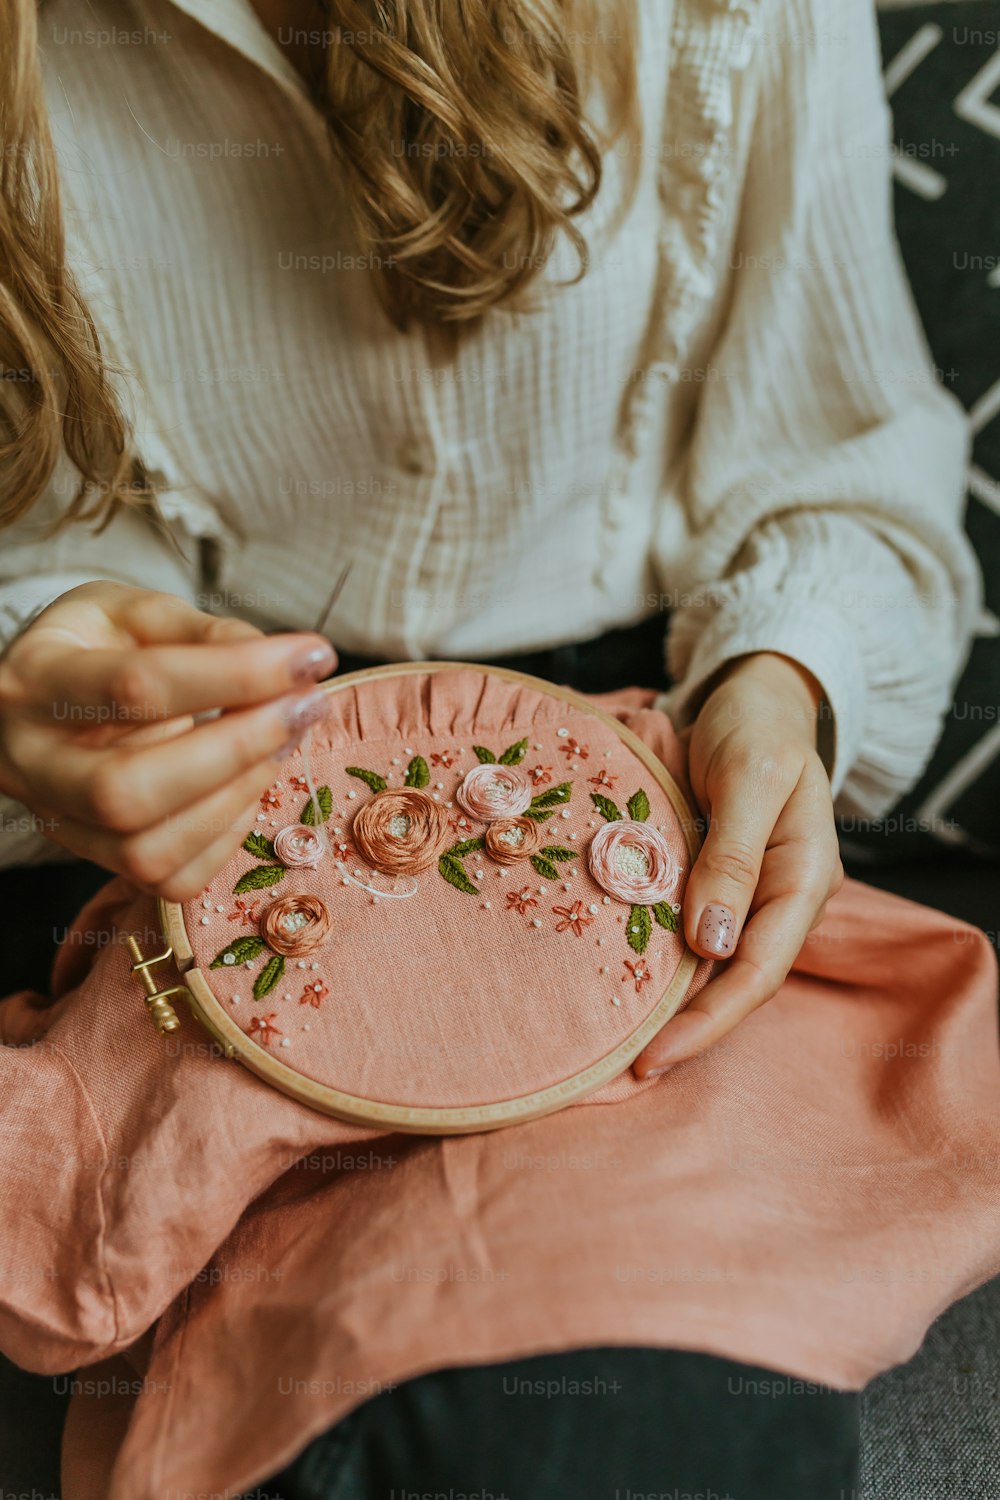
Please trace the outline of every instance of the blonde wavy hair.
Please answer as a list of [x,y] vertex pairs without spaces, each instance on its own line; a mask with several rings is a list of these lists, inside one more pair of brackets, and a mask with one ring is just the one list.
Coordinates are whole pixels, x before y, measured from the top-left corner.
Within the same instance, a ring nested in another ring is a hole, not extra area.
[[[601,184],[603,157],[618,138],[639,134],[635,101],[635,38],[632,0],[327,0],[326,64],[318,92],[342,166],[354,227],[387,315],[402,330],[417,322],[442,331],[452,342],[494,308],[522,310],[533,305],[530,292],[561,234],[569,238],[578,258],[577,280],[587,272],[588,248],[576,221],[593,201]],[[0,525],[26,513],[44,491],[64,450],[83,478],[62,522],[88,518],[104,525],[118,505],[143,493],[111,369],[94,322],[68,268],[55,158],[44,101],[38,50],[37,0],[0,0],[0,361]],[[600,92],[604,125],[599,131],[584,115],[593,88]]]

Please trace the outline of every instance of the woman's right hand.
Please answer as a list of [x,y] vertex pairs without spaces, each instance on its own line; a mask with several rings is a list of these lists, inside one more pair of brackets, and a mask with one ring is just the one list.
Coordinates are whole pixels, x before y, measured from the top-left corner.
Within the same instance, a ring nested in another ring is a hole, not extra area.
[[[325,712],[325,696],[313,686],[336,668],[336,653],[323,637],[310,633],[266,637],[248,623],[207,615],[173,596],[100,581],[72,589],[43,611],[0,658],[0,790],[28,807],[54,842],[127,877],[142,889],[171,900],[188,900],[202,890],[241,842],[259,810],[259,799],[290,749]],[[196,725],[193,716],[221,708],[219,716]]]

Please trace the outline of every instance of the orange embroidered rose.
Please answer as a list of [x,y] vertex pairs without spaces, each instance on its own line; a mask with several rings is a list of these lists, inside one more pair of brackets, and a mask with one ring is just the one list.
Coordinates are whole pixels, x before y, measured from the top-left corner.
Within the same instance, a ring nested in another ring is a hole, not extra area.
[[492,858],[501,865],[511,865],[536,853],[542,842],[542,831],[534,820],[525,817],[501,818],[490,825],[485,835],[485,846]]
[[355,816],[352,835],[359,854],[373,869],[389,875],[410,875],[426,870],[436,862],[450,837],[448,818],[444,808],[427,793],[414,787],[380,791]]
[[285,957],[300,958],[312,952],[326,940],[332,928],[332,920],[324,901],[309,893],[291,893],[278,898],[269,906],[260,923],[261,934],[272,951]]

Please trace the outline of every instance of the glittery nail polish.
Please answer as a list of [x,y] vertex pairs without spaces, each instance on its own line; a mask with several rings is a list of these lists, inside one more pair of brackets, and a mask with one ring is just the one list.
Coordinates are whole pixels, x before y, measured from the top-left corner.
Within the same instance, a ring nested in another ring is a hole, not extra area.
[[709,903],[704,909],[698,926],[697,943],[699,948],[722,957],[729,957],[735,949],[737,936],[735,915],[729,907],[721,903]]
[[293,657],[291,663],[291,673],[294,681],[318,681],[329,675],[333,671],[336,660],[335,653],[332,647],[328,645],[308,649]]

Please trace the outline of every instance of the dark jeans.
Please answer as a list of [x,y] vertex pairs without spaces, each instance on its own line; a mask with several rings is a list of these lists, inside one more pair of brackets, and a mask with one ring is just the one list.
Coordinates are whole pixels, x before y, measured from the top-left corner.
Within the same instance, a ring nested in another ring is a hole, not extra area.
[[[856,1396],[800,1389],[769,1372],[700,1354],[629,1348],[578,1351],[427,1375],[369,1401],[308,1446],[290,1467],[250,1495],[262,1500],[412,1500],[413,1494],[493,1500],[685,1500],[853,1500],[858,1453],[858,1401]],[[83,903],[108,878],[104,871],[84,863],[0,872],[0,912],[5,912],[5,992],[26,986],[44,990],[53,948]],[[596,640],[496,662],[591,693],[636,685],[662,690],[668,686],[663,664],[664,619],[658,618]],[[55,1495],[53,1442],[63,1411],[48,1382],[23,1377],[7,1403],[24,1396],[25,1418],[17,1426],[2,1478]],[[375,663],[347,655],[341,660],[344,672]]]
[[410,1381],[367,1402],[306,1448],[290,1467],[256,1492],[258,1500],[408,1500],[468,1496],[483,1500],[726,1500],[852,1500],[857,1494],[858,1396],[809,1387],[758,1368],[700,1354],[640,1348],[599,1348],[549,1355],[485,1367],[446,1370]]

